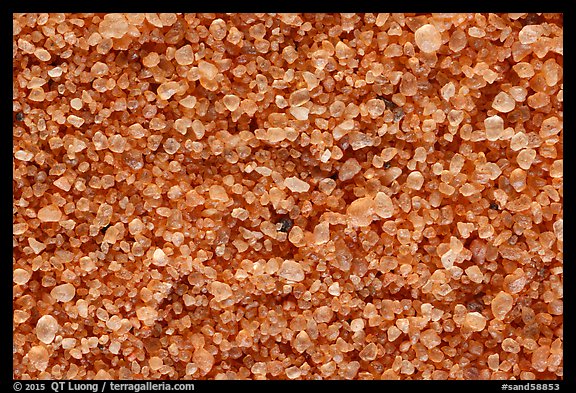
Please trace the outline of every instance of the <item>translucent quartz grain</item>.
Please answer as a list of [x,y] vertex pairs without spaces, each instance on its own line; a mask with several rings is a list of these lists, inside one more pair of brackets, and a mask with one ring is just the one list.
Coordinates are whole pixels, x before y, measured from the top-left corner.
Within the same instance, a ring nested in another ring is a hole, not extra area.
[[412,73],[408,72],[403,74],[401,80],[399,88],[400,89],[400,93],[406,96],[415,96],[418,90],[417,79]]
[[360,164],[358,162],[355,158],[350,158],[344,162],[340,168],[339,172],[338,177],[340,181],[344,181],[352,179],[356,174],[360,172],[361,168]]
[[523,27],[520,31],[518,36],[520,43],[526,45],[535,43],[543,33],[543,28],[538,25],[528,25]]
[[534,76],[535,72],[533,67],[531,63],[525,62],[519,62],[512,66],[513,70],[517,73],[519,77],[524,78],[529,78],[533,76]]
[[357,319],[352,320],[350,324],[350,327],[353,332],[356,332],[364,330],[365,324],[364,320],[360,318],[355,318]]
[[125,149],[127,144],[126,138],[125,138],[121,135],[115,134],[117,135],[112,135],[108,140],[108,147],[112,152],[116,153],[120,153],[124,152]]
[[315,226],[314,231],[315,244],[320,245],[328,242],[330,238],[330,231],[329,222],[325,221]]
[[112,379],[111,374],[106,371],[107,370],[102,369],[98,371],[94,377],[94,380],[108,380]]
[[97,131],[94,135],[92,139],[92,141],[94,145],[95,150],[103,150],[108,148],[109,146],[108,139],[101,131]]
[[40,60],[46,62],[50,60],[51,59],[51,55],[50,54],[46,49],[42,48],[38,48],[34,51],[34,55]]
[[542,108],[546,106],[550,103],[550,98],[548,95],[541,92],[538,92],[528,97],[527,102],[529,106],[535,109]]
[[310,100],[310,97],[309,92],[307,89],[303,88],[296,91],[291,94],[288,101],[290,106],[293,107],[298,107],[303,105]]
[[488,356],[488,362],[487,362],[490,369],[495,371],[498,370],[500,362],[499,359],[499,355],[497,354],[492,354]]
[[363,197],[355,200],[349,205],[346,211],[347,217],[351,225],[361,227],[369,226],[373,219],[374,200],[369,197]]
[[239,107],[240,103],[240,99],[238,96],[234,95],[225,95],[223,98],[223,102],[227,109],[232,112],[236,110]]
[[313,343],[308,334],[306,331],[300,331],[296,336],[294,339],[292,346],[300,353],[304,352],[305,351],[312,346],[313,346]]
[[194,53],[192,48],[191,45],[187,44],[177,49],[175,53],[175,58],[176,62],[180,65],[189,65],[193,63],[194,61]]
[[554,178],[559,178],[563,176],[563,160],[557,160],[552,163],[552,164],[550,168],[550,176]]
[[227,193],[225,188],[219,185],[214,185],[210,187],[209,191],[209,195],[212,200],[223,202],[227,202],[229,199],[229,197]]
[[535,150],[533,149],[522,149],[518,154],[516,160],[521,169],[528,170],[532,165],[537,154]]
[[302,74],[303,79],[304,79],[307,84],[307,90],[310,91],[317,87],[319,83],[319,81],[315,74],[312,73],[308,71],[304,71]]
[[44,89],[40,87],[31,90],[29,95],[28,98],[33,101],[40,102],[44,101],[44,100],[46,96]]
[[124,15],[117,13],[111,14],[106,14],[103,19],[98,28],[99,33],[101,34],[103,38],[121,38],[128,32],[129,26],[128,21]]
[[90,72],[94,75],[99,76],[103,76],[107,74],[109,70],[109,68],[107,64],[101,62],[97,62],[92,65]]
[[305,273],[303,268],[298,262],[291,260],[285,260],[282,264],[278,273],[279,276],[287,280],[297,282],[303,281],[305,277]]
[[493,314],[495,318],[501,320],[505,319],[507,314],[512,310],[513,304],[513,297],[509,294],[502,291],[497,294],[494,298],[491,303],[491,309]]
[[440,345],[441,341],[442,341],[440,337],[437,332],[432,329],[428,329],[420,333],[420,340],[421,342],[426,348],[431,349]]
[[410,188],[416,190],[420,190],[422,187],[424,183],[424,177],[420,172],[416,171],[415,172],[411,172],[408,176],[406,181],[406,185]]
[[528,144],[529,140],[527,135],[523,132],[518,132],[512,136],[510,143],[510,147],[513,151],[517,151],[524,148],[528,146]]
[[67,117],[67,122],[77,128],[79,128],[84,124],[85,120],[80,117],[73,115],[71,115]]
[[484,280],[484,276],[478,266],[471,266],[467,268],[466,267],[465,272],[466,274],[472,282],[476,283],[480,283]]
[[515,107],[515,101],[508,93],[504,92],[499,92],[495,97],[492,103],[492,108],[502,113],[507,113],[512,111]]
[[284,184],[290,191],[295,192],[306,192],[310,189],[310,185],[306,182],[296,177],[289,177],[284,180]]
[[552,137],[553,135],[557,135],[561,130],[563,126],[557,117],[553,116],[544,120],[542,123],[541,128],[539,133],[541,137],[546,138]]
[[209,292],[213,295],[215,300],[217,301],[221,301],[226,299],[232,296],[232,290],[230,286],[228,284],[216,281],[215,281],[210,284],[209,288]]
[[509,177],[510,185],[518,192],[519,192],[523,191],[526,187],[526,182],[527,176],[526,171],[523,170],[519,168],[516,168],[511,172]]
[[18,150],[14,155],[15,158],[22,161],[30,161],[34,158],[34,154],[33,153],[21,150]]
[[[154,67],[159,64],[160,60],[160,56],[156,52],[152,52],[143,57],[142,62],[144,66],[149,67],[149,68]],[[178,54],[178,49],[176,52],[177,56]],[[176,60],[178,61],[178,57]]]
[[516,86],[510,88],[509,93],[512,98],[517,102],[523,102],[526,98],[528,92],[527,91],[524,87]]
[[58,206],[54,205],[49,205],[42,208],[38,211],[38,219],[43,222],[59,222],[62,216],[62,213]]
[[41,253],[42,251],[46,249],[46,245],[44,243],[40,242],[33,238],[28,238],[28,243],[34,253],[37,254]]
[[76,110],[80,110],[82,108],[83,104],[82,100],[78,98],[75,98],[70,101],[70,103],[71,107]]
[[470,312],[465,315],[464,322],[464,326],[468,328],[471,331],[475,332],[479,332],[483,330],[486,326],[487,322],[484,316],[478,312]]
[[218,70],[216,66],[213,64],[209,62],[202,60],[200,60],[198,64],[198,71],[200,75],[200,77],[205,79],[207,80],[211,80],[215,79],[216,75],[218,74]]
[[553,225],[554,232],[556,236],[559,241],[563,241],[563,219],[558,219]]
[[49,354],[47,350],[44,346],[40,345],[32,346],[27,354],[30,365],[39,371],[44,371],[48,366],[49,358]]
[[19,285],[23,285],[27,283],[30,279],[31,277],[31,273],[26,270],[19,268],[18,268],[13,271],[13,282]]
[[301,375],[301,371],[298,367],[294,366],[292,366],[286,369],[286,376],[290,379],[296,379],[300,377]]
[[364,347],[359,353],[359,356],[362,360],[367,361],[372,361],[376,358],[378,353],[378,349],[375,343],[370,343]]
[[55,78],[56,78],[62,75],[63,71],[62,68],[57,66],[49,70],[48,71],[47,73],[50,77]]
[[502,118],[497,115],[492,116],[488,117],[484,120],[484,124],[486,131],[486,135],[487,139],[491,141],[495,141],[500,138],[504,131],[504,122]]
[[289,111],[292,116],[297,120],[302,120],[300,121],[308,120],[309,115],[310,111],[309,108],[303,107],[290,107]]
[[149,360],[148,362],[151,370],[155,371],[161,368],[163,364],[163,360],[161,358],[154,356],[152,356]]
[[162,249],[159,248],[154,251],[152,258],[152,261],[154,265],[160,266],[164,266],[168,263],[168,259],[165,253]]
[[157,310],[151,307],[147,306],[142,306],[144,307],[140,307],[136,308],[136,315],[139,320],[150,323],[154,321],[156,318],[158,314]]
[[227,29],[226,22],[219,18],[214,20],[213,20],[210,25],[209,30],[210,34],[214,37],[214,39],[221,41],[225,38],[227,33]]
[[319,190],[324,193],[324,194],[329,195],[333,192],[336,186],[336,184],[335,180],[328,178],[321,180],[318,186]]
[[158,97],[163,100],[167,100],[171,98],[178,91],[179,85],[177,82],[172,81],[161,84],[158,88],[157,93],[158,93]]
[[389,218],[393,216],[394,210],[394,205],[392,200],[389,196],[382,192],[378,192],[374,199],[375,204],[373,205],[374,213],[383,218]]
[[414,34],[415,42],[419,49],[426,53],[433,53],[439,50],[442,43],[442,39],[440,33],[434,25],[430,24],[424,24],[416,30]]
[[56,286],[51,290],[50,294],[53,299],[58,302],[63,302],[63,303],[71,301],[74,297],[76,293],[76,289],[71,283],[67,283]]
[[194,352],[192,359],[196,364],[202,372],[203,374],[207,374],[212,368],[214,364],[215,360],[213,355],[204,348],[197,348]]
[[285,140],[287,136],[287,133],[285,129],[277,127],[272,127],[268,129],[267,134],[267,141],[271,143],[276,143]]
[[449,170],[452,174],[456,174],[460,172],[465,162],[465,158],[460,154],[456,152],[450,161]]
[[50,344],[54,339],[59,327],[57,320],[53,316],[49,315],[44,315],[38,319],[36,326],[36,335],[39,340],[45,344]]
[[333,296],[339,296],[341,293],[340,286],[338,282],[335,282],[328,287],[328,293]]
[[179,149],[181,145],[175,138],[167,138],[163,144],[164,151],[169,154],[175,154]]
[[505,338],[502,342],[502,349],[506,352],[513,353],[517,353],[521,350],[520,346],[518,342],[512,338]]

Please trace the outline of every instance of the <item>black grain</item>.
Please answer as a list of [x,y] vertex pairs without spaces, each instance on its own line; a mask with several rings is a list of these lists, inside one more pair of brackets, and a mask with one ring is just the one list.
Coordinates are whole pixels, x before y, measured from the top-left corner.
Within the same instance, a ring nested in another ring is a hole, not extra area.
[[293,220],[292,220],[288,217],[283,217],[277,222],[281,224],[281,228],[278,230],[281,232],[287,232],[292,228],[293,224]]

